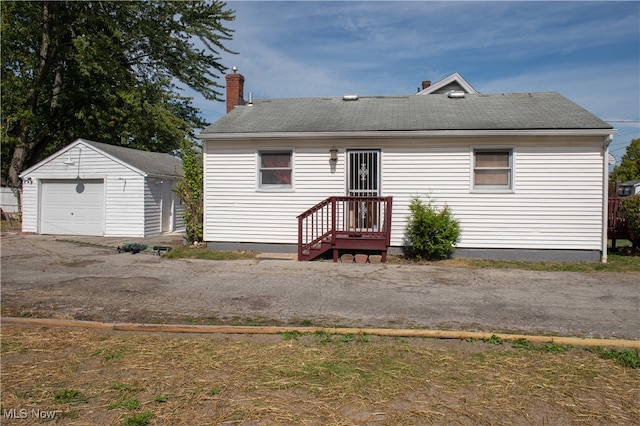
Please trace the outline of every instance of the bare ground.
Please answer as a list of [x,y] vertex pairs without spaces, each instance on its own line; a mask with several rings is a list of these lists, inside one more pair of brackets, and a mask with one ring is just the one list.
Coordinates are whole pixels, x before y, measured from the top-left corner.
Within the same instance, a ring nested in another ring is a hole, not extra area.
[[[517,348],[505,342],[315,335],[265,336],[228,335],[194,336],[2,325],[2,369],[1,423],[80,425],[109,424],[214,424],[407,425],[420,424],[503,425],[510,424],[581,425],[640,424],[640,370],[623,367],[586,350],[558,345]],[[23,236],[2,238],[2,314],[105,321],[376,326],[538,332],[554,335],[619,337],[638,339],[638,274],[579,274],[473,270],[436,267],[306,264],[262,260],[233,262],[169,261],[149,252],[136,255],[116,253],[117,240]],[[532,285],[539,289],[524,301],[522,293]],[[35,417],[39,413],[54,412],[52,421]],[[173,239],[159,239],[150,244],[173,244]],[[369,301],[358,306],[357,298]]]

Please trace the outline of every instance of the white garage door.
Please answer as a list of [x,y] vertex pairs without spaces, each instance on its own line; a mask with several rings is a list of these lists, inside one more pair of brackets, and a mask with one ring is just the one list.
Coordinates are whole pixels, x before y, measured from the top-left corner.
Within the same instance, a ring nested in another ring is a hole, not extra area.
[[41,186],[40,221],[40,233],[45,234],[72,235],[91,235],[102,236],[104,232],[104,184],[102,179],[80,180],[43,180]]

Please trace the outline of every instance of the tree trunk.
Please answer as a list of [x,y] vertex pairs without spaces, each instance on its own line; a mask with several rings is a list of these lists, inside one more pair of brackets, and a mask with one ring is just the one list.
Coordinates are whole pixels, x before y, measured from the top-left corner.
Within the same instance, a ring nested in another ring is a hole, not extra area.
[[[50,6],[57,10],[59,7],[54,3],[43,2],[42,27],[42,35],[39,56],[38,66],[35,71],[32,86],[27,97],[26,102],[28,109],[32,116],[36,116],[38,111],[38,99],[47,75],[54,61],[54,57],[56,53],[55,44],[57,43],[52,43],[51,37],[52,15],[49,9]],[[19,174],[24,170],[25,162],[37,144],[42,141],[46,130],[42,132],[37,136],[29,137],[29,124],[27,120],[23,118],[19,126],[18,137],[18,142],[15,146],[8,175],[9,185],[13,188],[19,188],[22,186],[20,181]],[[60,91],[61,77],[56,74],[56,87],[54,87],[52,95],[51,106],[55,106]],[[18,202],[21,211],[21,201],[19,196]],[[45,125],[44,130],[48,127]]]

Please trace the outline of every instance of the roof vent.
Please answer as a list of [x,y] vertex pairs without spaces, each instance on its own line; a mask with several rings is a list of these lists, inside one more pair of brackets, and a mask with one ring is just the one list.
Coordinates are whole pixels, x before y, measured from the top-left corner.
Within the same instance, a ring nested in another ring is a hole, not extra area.
[[447,93],[448,97],[451,98],[464,98],[466,93],[464,91],[460,91],[452,90],[448,92]]
[[358,96],[357,94],[347,94],[343,96],[343,101],[357,101],[359,97]]

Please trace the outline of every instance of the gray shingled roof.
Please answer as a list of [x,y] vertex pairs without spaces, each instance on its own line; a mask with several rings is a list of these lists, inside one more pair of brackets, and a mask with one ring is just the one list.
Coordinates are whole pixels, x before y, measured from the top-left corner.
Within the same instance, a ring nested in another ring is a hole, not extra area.
[[148,174],[157,175],[182,176],[182,160],[169,154],[145,151],[92,141],[82,139],[83,142],[96,148],[115,158],[140,170]]
[[444,94],[366,97],[353,101],[346,101],[341,98],[304,98],[255,100],[252,105],[239,106],[216,122],[203,130],[201,137],[211,134],[239,133],[304,132],[410,131],[463,130],[538,130],[581,129],[612,129],[610,125],[558,93],[511,93],[507,94],[466,94],[464,98],[451,98]]

